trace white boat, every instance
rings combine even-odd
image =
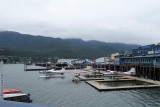
[[[26,94],[21,91],[17,89],[4,89],[3,92],[3,99],[6,100],[11,101],[24,102],[32,102],[32,100],[30,98],[30,94],[28,94],[30,93]]]

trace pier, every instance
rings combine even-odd
[[[27,68],[27,64],[25,62],[24,67],[24,71],[41,71],[54,69],[57,70],[61,70],[63,68],[67,69],[65,70],[79,69],[81,68],[79,67],[69,67],[65,65],[67,64],[56,64],[56,66],[53,64],[42,64],[44,63],[40,64],[35,64],[35,66],[45,67],[43,68],[33,68],[31,69]],[[57,67],[57,65],[58,65],[58,66]]]
[[[40,69],[25,69],[25,71],[39,71],[50,70],[49,68],[44,68]]]

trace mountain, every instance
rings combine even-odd
[[[123,50],[131,50],[132,48],[136,48],[140,45],[131,44],[115,43],[109,43],[92,40],[90,41],[84,41],[80,39],[72,39],[74,38],[68,39],[55,38],[39,36],[35,36],[27,34],[22,34],[17,32],[9,31],[3,31],[1,32],[0,33],[0,55],[28,56],[39,56],[43,57],[50,56],[64,58],[76,58],[80,57],[87,58],[95,58],[103,56],[108,56],[112,53],[116,52],[120,52]]]

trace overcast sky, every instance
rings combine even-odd
[[[16,31],[22,33],[37,35],[41,35],[46,36],[64,38],[80,38],[84,40],[97,40],[107,42],[120,42],[124,43],[145,45],[160,42],[160,0],[0,0],[0,30],[7,30]]]

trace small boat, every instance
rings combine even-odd
[[[30,99],[30,95],[28,92],[28,95],[17,89],[4,89],[3,91],[4,95],[3,96],[4,100],[12,101],[23,102],[27,102],[28,103],[33,101]]]

